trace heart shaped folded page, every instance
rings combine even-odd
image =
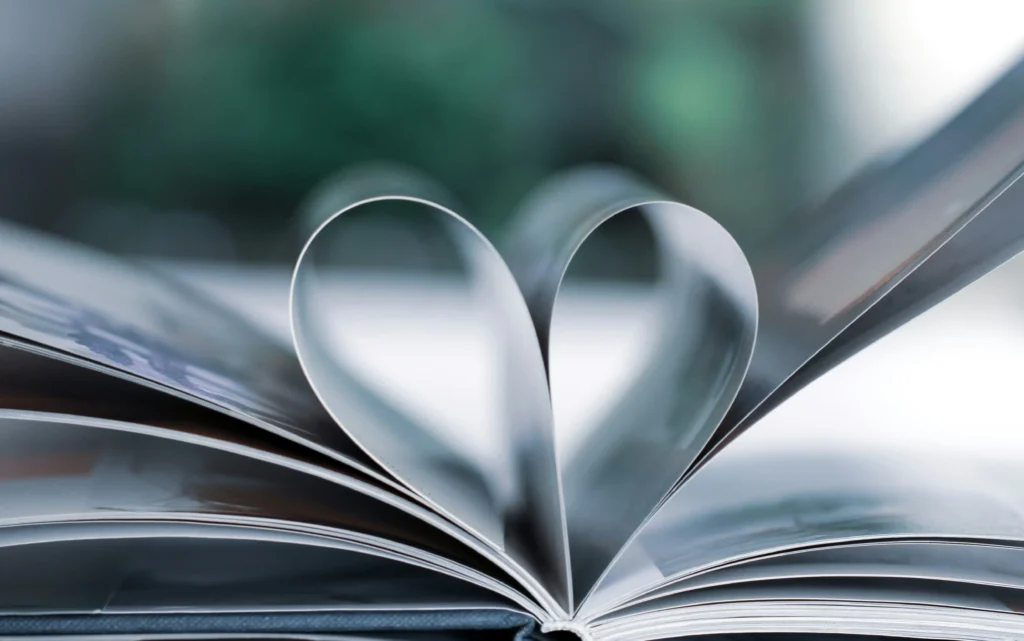
[[[758,321],[758,299],[752,271],[740,247],[723,227],[699,210],[673,201],[620,168],[597,166],[577,169],[553,178],[534,192],[517,213],[505,254],[528,303],[547,362],[553,400],[575,592],[581,597],[589,593],[614,557],[654,511],[701,452],[730,407],[744,379],[753,353]],[[626,364],[611,344],[592,341],[586,350],[571,347],[588,322],[570,306],[595,279],[585,272],[603,268],[605,281],[631,266],[606,266],[604,256],[624,244],[629,222],[646,230],[650,243],[622,254],[633,261],[648,252],[654,256],[645,311],[638,307],[624,321],[633,325],[633,334],[642,339],[642,348],[633,350],[634,362]],[[577,384],[583,361],[594,367],[630,370],[611,398]],[[616,300],[607,293],[586,310],[590,316],[613,317]],[[602,405],[603,410],[584,424],[570,414],[570,404]]]
[[[376,195],[364,185],[347,191],[348,202],[316,229],[300,256],[292,279],[291,318],[296,351],[312,386],[331,415],[372,458],[431,505],[523,567],[569,613],[589,593],[608,564],[664,498],[713,433],[739,389],[752,355],[757,325],[757,298],[752,274],[742,251],[722,227],[698,210],[668,200],[624,172],[605,168],[580,169],[548,182],[524,203],[502,254],[468,222],[434,198],[421,197],[422,180],[405,189],[394,181]],[[601,262],[602,248],[644,240],[638,258],[651,266],[638,280],[628,264],[599,267],[598,287],[588,271]],[[642,233],[607,233],[625,220]],[[633,348],[623,363],[623,344]],[[595,260],[573,260],[590,252]]]

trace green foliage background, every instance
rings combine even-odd
[[[287,258],[276,240],[305,196],[324,178],[346,167],[369,161],[397,162],[426,172],[455,192],[468,217],[488,233],[495,234],[517,201],[537,182],[558,169],[586,162],[614,162],[634,169],[681,199],[715,215],[740,237],[756,238],[793,211],[802,198],[806,140],[817,112],[814,83],[805,65],[801,3],[794,0],[565,0],[558,2],[535,0],[180,0],[168,2],[112,3],[110,12],[127,29],[85,143],[89,160],[80,185],[84,203],[132,205],[132,221],[172,209],[211,212],[241,240],[241,255],[250,258]]]

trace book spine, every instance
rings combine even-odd
[[[579,637],[582,641],[594,641],[594,638],[589,630],[585,625],[578,622],[567,620],[560,620],[543,623],[541,629],[542,633],[558,632],[563,631],[572,633]]]

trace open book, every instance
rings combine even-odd
[[[671,200],[622,170],[586,167],[552,179],[525,201],[506,240],[497,249],[419,178],[399,175],[355,177],[332,186],[313,208],[317,224],[293,271],[288,308],[290,344],[253,326],[240,312],[149,270],[16,227],[0,230],[0,635],[76,634],[189,637],[322,635],[367,638],[506,631],[510,637],[566,632],[594,640],[667,638],[716,633],[824,632],[952,639],[1004,639],[1024,629],[1024,438],[1018,402],[1024,323],[1024,181],[1024,68],[1020,66],[936,135],[893,163],[859,177],[816,211],[746,253],[711,216]]]

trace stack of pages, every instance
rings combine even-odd
[[[288,301],[289,343],[259,329],[238,310],[147,269],[11,225],[0,226],[0,635],[85,635],[143,637],[457,638],[482,632],[623,641],[719,634],[824,632],[938,639],[1007,639],[1024,635],[1024,430],[1018,400],[1024,354],[1024,254],[1024,111],[1024,67],[1017,67],[938,133],[894,162],[858,177],[808,216],[794,218],[775,239],[744,249],[712,217],[665,196],[616,167],[583,168],[552,178],[525,201],[497,249],[424,180],[406,174],[350,176],[320,194],[316,228],[297,260]]]

